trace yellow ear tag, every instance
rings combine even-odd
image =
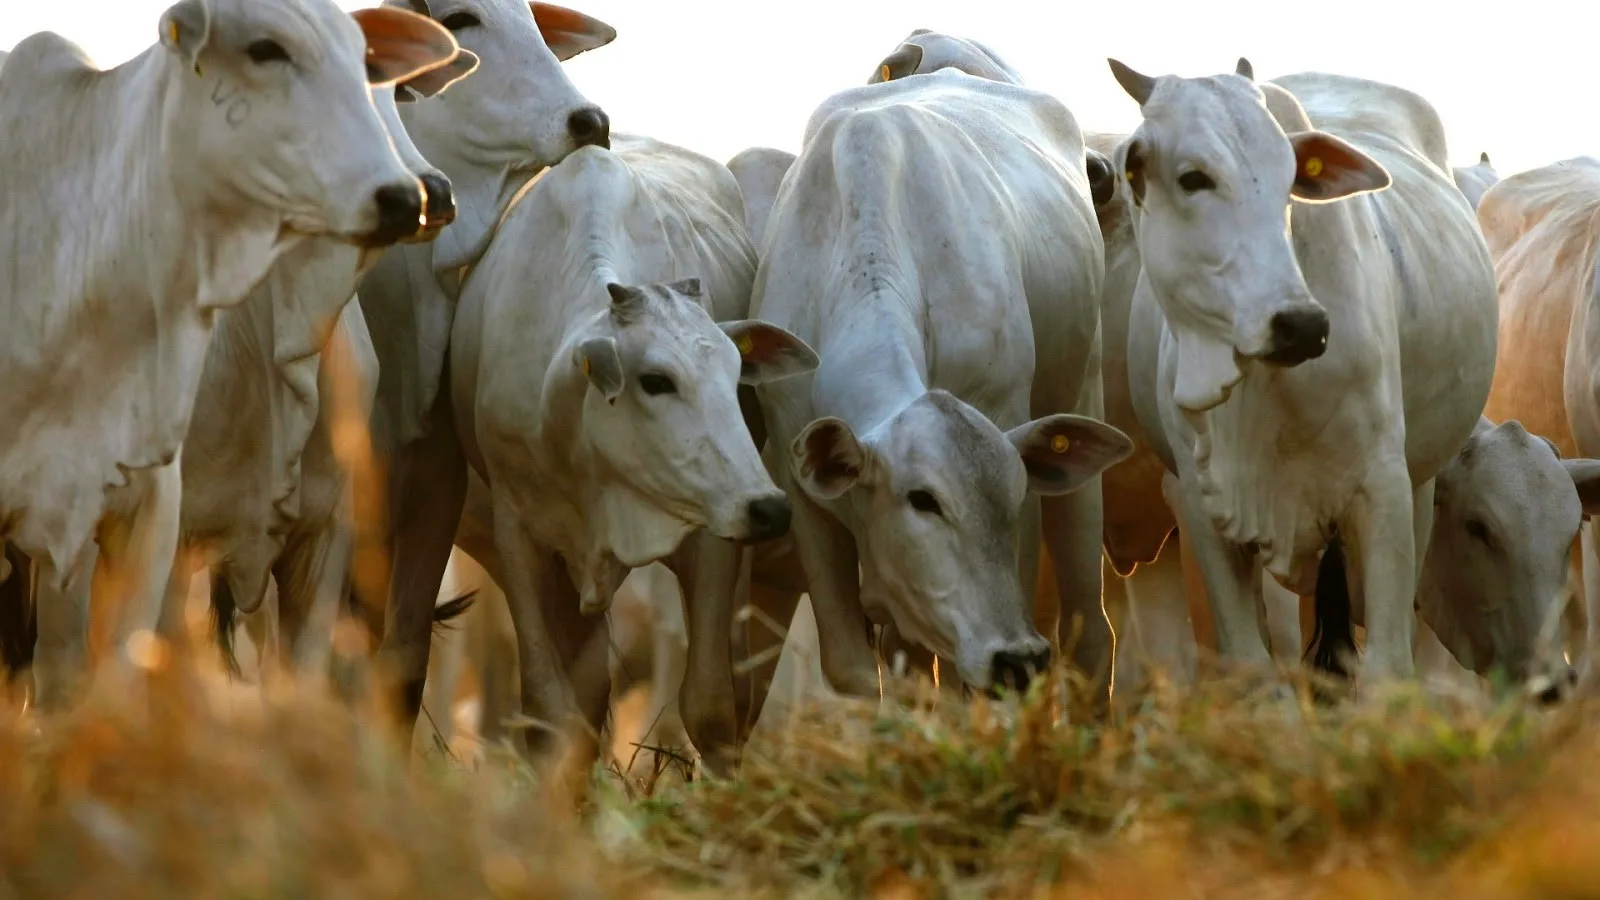
[[[1304,170],[1307,177],[1315,177],[1319,176],[1323,169],[1323,164],[1319,157],[1309,157],[1305,163]]]
[[[175,45],[179,42],[179,29],[176,21],[168,21],[168,41]]]
[[[881,80],[886,82],[892,80],[890,67],[886,64],[885,64],[880,67],[879,75]]]
[[[740,335],[735,342],[736,347],[742,357],[747,356],[753,351],[753,340],[747,335]]]
[[[1057,434],[1051,438],[1051,447],[1052,451],[1058,454],[1063,454],[1070,448],[1070,441],[1066,436]]]
[[[583,357],[581,365],[581,369],[586,378],[591,374],[591,360],[587,357]]]

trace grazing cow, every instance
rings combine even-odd
[[[336,608],[325,603],[313,618],[313,598],[342,596],[351,541],[346,477],[331,447],[332,389],[320,356],[334,334],[353,363],[357,404],[364,415],[371,413],[378,375],[375,351],[359,307],[350,305],[360,273],[362,250],[325,238],[316,238],[287,253],[239,307],[220,312],[207,354],[183,466],[182,543],[203,551],[214,574],[212,592],[218,636],[228,662],[234,610],[253,613],[267,592],[269,576],[276,570],[280,651],[297,656],[307,652],[308,616],[323,645]],[[472,71],[478,60],[465,50],[451,64],[394,87],[374,90],[373,101],[404,164],[426,187],[425,223],[411,241],[431,239],[456,216],[448,179],[421,156],[400,123],[396,102],[433,96]],[[188,553],[179,551],[168,587],[168,633],[175,632],[172,614],[186,596],[192,575]]]
[[[1082,604],[1099,659],[1082,667],[1092,672],[1109,662],[1109,631],[1099,607],[1100,497],[1096,475],[1129,451],[1128,438],[1099,420],[1098,300],[1103,267],[1101,242],[1094,223],[1081,134],[1069,111],[1051,97],[1026,88],[945,70],[847,90],[825,101],[808,122],[802,152],[785,178],[772,210],[751,313],[791,328],[823,356],[816,374],[760,388],[769,438],[769,466],[795,503],[794,535],[822,643],[822,667],[834,689],[859,696],[878,692],[878,669],[863,624],[867,615],[952,663],[961,680],[978,689],[1027,680],[1051,653],[1030,620],[1018,572],[1031,584],[1040,540],[1031,492],[1044,495],[1044,540],[1058,565],[1063,596]]]
[[[382,531],[389,561],[378,584],[356,583],[369,627],[382,632],[378,659],[401,712],[396,736],[404,742],[412,732],[426,675],[435,603],[465,494],[467,469],[455,431],[448,386],[447,352],[461,271],[481,254],[509,200],[540,168],[553,165],[577,148],[609,143],[609,119],[571,84],[558,63],[611,42],[617,33],[609,25],[561,6],[520,0],[463,0],[433,9],[425,0],[386,0],[386,5],[431,11],[483,63],[474,76],[439,97],[400,106],[406,131],[424,157],[449,176],[457,207],[457,219],[432,242],[400,247],[384,255],[358,286],[358,300],[371,330],[380,370],[372,433],[374,463],[385,474]]]
[[[462,545],[506,591],[517,629],[523,711],[574,738],[599,729],[609,692],[604,672],[577,680],[570,672],[604,661],[605,610],[628,570],[667,558],[700,528],[722,541],[757,542],[782,535],[789,525],[790,506],[763,468],[743,422],[735,388],[808,372],[817,362],[811,349],[786,331],[756,320],[726,321],[746,309],[755,263],[743,226],[738,186],[724,165],[645,137],[615,140],[615,151],[583,147],[539,178],[512,206],[463,288],[451,340],[451,387],[462,449],[489,488],[492,549]],[[529,735],[534,748],[545,746],[544,735]],[[721,646],[726,649],[728,623],[720,624]],[[690,606],[691,631],[701,621]]]
[[[1452,169],[1453,179],[1474,210],[1478,209],[1485,192],[1501,179],[1492,165],[1488,153],[1482,152],[1478,164],[1468,167],[1456,167]]]
[[[1486,190],[1477,214],[1493,258],[1499,287],[1501,360],[1484,414],[1494,418],[1516,418],[1532,431],[1551,440],[1563,456],[1600,457],[1600,346],[1600,280],[1597,276],[1597,260],[1600,256],[1600,160],[1581,156],[1510,176]],[[1600,614],[1600,557],[1596,557],[1593,522],[1584,527],[1582,546],[1582,579],[1586,627],[1583,669],[1592,673]]]
[[[1234,73],[1197,79],[1144,76],[1113,60],[1112,74],[1141,108],[1143,123],[1117,150],[1118,169],[1127,180],[1142,269],[1130,315],[1129,371],[1138,417],[1166,465],[1179,474],[1182,533],[1195,554],[1214,614],[1220,651],[1232,660],[1269,662],[1259,622],[1262,566],[1282,585],[1306,596],[1320,579],[1327,595],[1339,554],[1320,555],[1336,533],[1349,552],[1350,585],[1364,596],[1367,628],[1363,683],[1412,674],[1415,592],[1433,513],[1434,479],[1470,438],[1495,368],[1495,294],[1487,247],[1449,175],[1442,124],[1424,98],[1395,87],[1342,76],[1302,74],[1257,84],[1245,59]],[[1338,605],[1318,595],[1318,614],[1333,627]]]
[[[181,456],[215,309],[238,303],[280,257],[310,236],[327,235],[373,250],[415,233],[424,202],[421,187],[397,156],[371,103],[366,84],[398,81],[449,63],[459,50],[447,31],[412,13],[381,9],[344,14],[328,0],[180,0],[160,17],[160,43],[119,67],[102,71],[75,45],[55,33],[36,33],[14,47],[0,82],[0,120],[30,123],[0,135],[0,170],[9,174],[0,198],[0,300],[7,325],[0,418],[10,424],[0,445],[0,536],[17,544],[39,568],[39,630],[35,678],[42,706],[63,702],[87,650],[84,629],[91,571],[122,608],[108,608],[119,652],[127,635],[155,628],[177,539]]]

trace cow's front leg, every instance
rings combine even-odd
[[[1060,610],[1057,640],[1058,651],[1070,651],[1073,665],[1091,680],[1095,710],[1103,713],[1109,705],[1114,646],[1113,634],[1103,604],[1101,570],[1104,513],[1101,480],[1098,475],[1070,494],[1040,498],[1042,533],[1056,576]]]
[[[1181,453],[1178,464],[1186,470],[1179,478],[1180,488],[1173,493],[1178,499],[1176,512],[1180,522],[1180,533],[1199,568],[1206,596],[1209,601],[1219,656],[1232,662],[1269,667],[1272,661],[1267,642],[1261,586],[1262,568],[1256,555],[1222,537],[1205,513],[1202,501],[1191,486],[1196,481],[1191,465]]]
[[[111,635],[113,652],[120,661],[129,662],[129,639],[142,631],[153,637],[158,628],[176,558],[181,497],[180,452],[170,463],[137,473],[138,496],[130,515],[106,517],[98,534],[101,551],[95,578],[96,607],[105,610],[114,626]]]
[[[1350,582],[1362,585],[1366,634],[1365,653],[1360,673],[1360,684],[1367,686],[1391,679],[1410,678],[1415,670],[1413,656],[1416,586],[1419,578],[1417,532],[1413,504],[1427,498],[1431,506],[1431,483],[1414,492],[1404,465],[1389,465],[1371,474],[1356,495],[1347,516],[1338,525],[1349,552]]]
[[[739,546],[701,531],[687,539],[671,561],[681,589],[688,648],[687,668],[679,690],[679,710],[688,736],[710,772],[728,775],[738,758],[739,739],[732,665],[732,621],[743,560]],[[671,690],[670,686],[658,685],[656,690]]]

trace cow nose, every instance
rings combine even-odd
[[[416,233],[423,225],[422,212],[423,200],[419,185],[415,183],[386,185],[375,190],[374,198],[378,217],[378,226],[369,237],[369,243],[376,245],[390,244]]]
[[[1004,686],[1020,691],[1025,691],[1035,676],[1049,665],[1051,652],[1047,649],[1041,651],[1013,649],[998,651],[991,661],[992,684],[996,688]]]
[[[784,536],[788,531],[791,519],[791,509],[785,497],[778,496],[758,499],[750,502],[747,508],[747,514],[749,522],[749,542],[754,543],[775,539]]]
[[[1567,666],[1553,677],[1542,676],[1533,680],[1529,687],[1535,701],[1542,706],[1552,706],[1561,702],[1566,694],[1577,683],[1577,672],[1571,666]]]
[[[427,199],[425,215],[428,225],[432,227],[441,227],[449,224],[455,219],[457,212],[454,202],[451,182],[440,173],[428,173],[420,176],[420,180],[426,192]]]
[[[578,146],[597,146],[609,149],[609,117],[600,107],[586,107],[570,114],[568,121],[569,132]]]
[[[1265,362],[1286,367],[1294,366],[1319,357],[1324,353],[1329,335],[1329,319],[1326,310],[1319,306],[1308,305],[1274,313],[1269,323],[1271,339],[1268,351],[1262,358]]]

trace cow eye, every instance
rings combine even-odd
[[[457,12],[449,15],[440,20],[441,25],[452,32],[480,25],[481,23],[477,16],[468,12]]]
[[[1179,176],[1178,183],[1181,188],[1190,194],[1205,190],[1210,190],[1216,188],[1213,180],[1203,172],[1196,170],[1191,170]]]
[[[911,506],[918,511],[934,515],[942,515],[941,506],[931,492],[919,489],[909,492],[907,499]]]
[[[262,64],[270,62],[287,62],[291,59],[282,45],[275,41],[267,39],[253,41],[246,49],[247,54],[255,63]]]
[[[647,394],[651,396],[676,393],[676,387],[673,381],[666,376],[657,374],[646,374],[639,377],[640,388]]]

